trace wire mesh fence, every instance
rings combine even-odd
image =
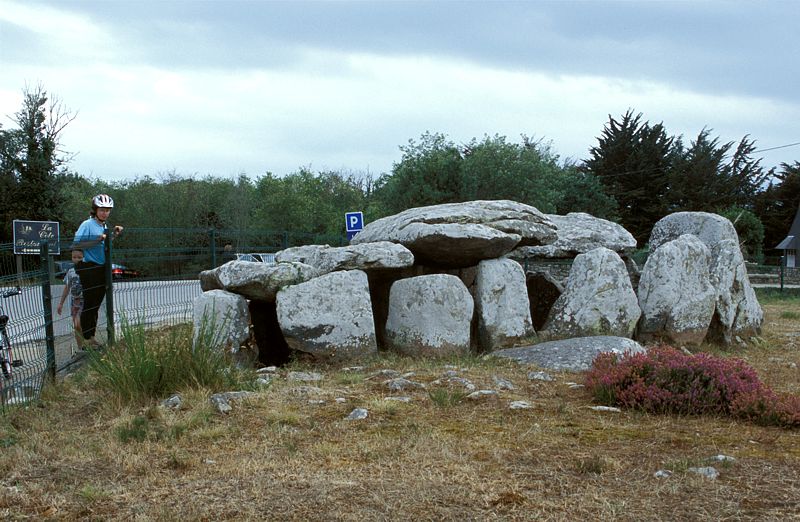
[[[177,228],[126,228],[124,234],[109,244],[107,250],[110,261],[105,268],[110,284],[96,283],[105,287],[105,300],[97,307],[96,340],[103,345],[112,344],[123,323],[140,324],[150,327],[173,325],[190,321],[194,299],[201,294],[198,274],[237,258],[264,260],[268,255],[289,247],[311,244],[345,245],[346,237],[283,231],[259,230],[217,230]],[[12,244],[0,244],[0,291],[5,292],[18,288],[20,292],[0,300],[4,315],[9,317],[6,329],[14,359],[22,360],[22,366],[14,367],[11,378],[4,378],[0,390],[0,406],[1,410],[38,398],[45,379],[69,370],[79,358],[82,339],[75,334],[64,277],[73,264],[71,260],[72,241],[68,238],[60,241],[56,254],[22,255],[14,254]],[[84,284],[84,293],[92,287]]]
[[[4,412],[7,405],[24,404],[39,397],[42,384],[51,361],[47,346],[48,319],[42,308],[43,296],[49,289],[47,278],[47,262],[34,255],[14,256],[12,244],[2,244],[0,248],[0,325],[0,357],[3,371],[0,375],[0,407]]]

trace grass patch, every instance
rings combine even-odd
[[[155,398],[163,398],[179,390],[190,388],[205,388],[216,391],[251,385],[254,378],[252,373],[236,369],[223,351],[213,345],[211,337],[202,335],[193,344],[190,326],[184,325],[149,333],[142,324],[132,325],[125,322],[122,327],[122,341],[107,350],[89,352],[89,370],[96,378],[97,385],[107,391],[122,404],[141,404]]]
[[[434,405],[440,408],[449,408],[462,403],[468,394],[464,391],[459,389],[448,387],[439,387],[429,390],[428,394],[430,399]]]
[[[110,498],[111,494],[100,486],[90,485],[85,485],[78,491],[78,495],[84,500],[91,503],[103,501]]]
[[[362,383],[366,377],[362,373],[350,372],[340,372],[335,375],[334,381],[336,384],[344,386],[356,385]]]
[[[754,288],[757,298],[762,305],[783,302],[796,302],[800,301],[800,289],[796,288],[785,288],[782,290],[778,288]]]
[[[781,312],[780,317],[781,319],[796,320],[800,319],[800,312],[795,311],[791,310],[785,310]]]
[[[606,459],[598,455],[592,455],[586,458],[579,459],[576,464],[576,471],[581,474],[594,474],[599,475],[611,468],[606,460]]]
[[[134,401],[108,405],[109,389],[93,369],[45,389],[37,407],[15,410],[0,420],[0,438],[10,441],[0,452],[0,519],[9,520],[56,518],[66,520],[341,520],[366,519],[475,520],[658,519],[697,520],[709,517],[731,520],[786,520],[796,518],[800,483],[792,478],[800,466],[796,429],[766,427],[731,416],[593,411],[593,398],[587,389],[570,389],[563,383],[581,381],[581,374],[551,371],[555,382],[528,381],[532,367],[471,357],[426,362],[381,353],[365,361],[319,365],[297,361],[278,371],[273,384],[244,401],[231,401],[232,411],[222,415],[208,402],[212,392],[237,390],[247,383],[196,385],[196,379],[174,380],[183,400],[179,411],[160,408],[161,392],[144,392]],[[800,393],[795,363],[800,363],[799,338],[800,320],[779,318],[784,310],[800,312],[800,302],[778,301],[765,306],[764,343],[738,348],[732,355],[750,364],[773,390]],[[496,389],[494,375],[509,380],[516,387],[486,401],[465,400],[466,389],[431,384],[450,370],[482,389]],[[427,385],[402,392],[411,402],[384,400],[388,393],[379,371],[415,372],[412,380]],[[146,333],[145,348],[158,353],[172,345],[170,330]],[[308,387],[285,380],[288,369],[324,373],[324,379]],[[680,471],[710,465],[721,471],[720,481],[689,480]],[[348,421],[346,416],[358,406],[369,410],[367,419]],[[737,458],[733,465],[708,460],[719,453]],[[529,401],[531,410],[510,410],[511,401]],[[677,472],[671,478],[657,479],[652,475],[661,468]],[[354,379],[341,367],[365,366]]]

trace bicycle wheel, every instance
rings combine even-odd
[[[12,372],[12,360],[11,346],[5,328],[0,333],[1,338],[0,354],[3,376],[7,379],[11,378]]]

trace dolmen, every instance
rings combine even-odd
[[[671,214],[657,223],[650,238],[650,256],[640,271],[630,259],[637,243],[622,226],[581,212],[561,216],[546,214],[529,205],[508,200],[444,204],[415,208],[371,222],[346,246],[311,245],[289,248],[277,253],[275,265],[236,260],[200,274],[202,293],[194,303],[195,339],[236,354],[243,346],[257,346],[259,362],[280,365],[299,355],[318,361],[352,360],[386,350],[414,357],[437,357],[524,349],[542,341],[603,337],[683,344],[744,342],[760,333],[763,314],[749,282],[734,226],[720,215],[694,212]],[[569,267],[566,276],[548,273],[547,262]]]

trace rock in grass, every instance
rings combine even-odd
[[[719,472],[713,467],[691,467],[686,471],[697,474],[709,479],[714,480],[718,478]]]
[[[362,420],[368,418],[368,410],[361,408],[356,408],[345,418],[348,420]]]
[[[491,397],[496,397],[498,394],[498,392],[494,390],[477,390],[467,395],[467,399],[474,400],[480,400],[485,399]]]

